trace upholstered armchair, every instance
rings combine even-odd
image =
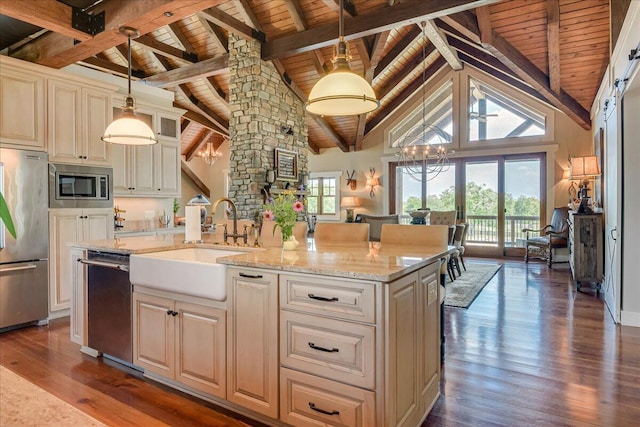
[[[568,244],[568,229],[569,207],[561,207],[554,209],[550,224],[546,225],[538,230],[525,228],[521,231],[526,232],[525,263],[528,263],[529,257],[533,256],[547,260],[548,268],[552,268],[553,258],[553,249],[566,248]],[[536,236],[530,237],[528,233],[540,233]],[[531,250],[534,254],[530,255]]]

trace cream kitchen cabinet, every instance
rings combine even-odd
[[[254,411],[272,418],[278,418],[278,275],[272,272],[247,268],[228,267],[227,272],[227,312],[228,316],[227,333],[227,383],[228,387],[227,400]]]
[[[71,297],[73,278],[76,273],[72,267],[71,256],[71,248],[68,244],[83,241],[112,239],[114,231],[113,224],[113,210],[109,208],[103,209],[49,209],[49,270],[50,316],[57,317],[67,315],[71,304]]]
[[[111,92],[101,89],[81,86],[74,82],[53,79],[49,79],[47,83],[48,101],[48,142],[50,161],[55,162],[104,166],[110,164],[110,144],[103,143],[100,138],[112,119]]]
[[[86,329],[87,322],[85,306],[86,306],[87,276],[87,270],[85,265],[79,261],[86,258],[86,250],[78,248],[72,248],[70,256],[71,262],[70,270],[72,275],[71,286],[72,300],[71,298],[72,306],[70,312],[70,340],[82,346],[87,346],[87,327]]]
[[[180,192],[180,148],[179,144],[161,139],[156,145],[134,146],[113,145],[112,150],[112,158],[114,182],[114,196],[152,196],[163,197],[178,196]]]
[[[0,55],[0,144],[7,144],[15,148],[46,151],[45,112],[45,80],[42,75],[27,72],[20,66],[13,66],[21,62]]]
[[[198,304],[180,300],[190,298],[176,294],[136,287],[133,296],[133,363],[145,369],[145,373],[154,373],[162,377],[177,381],[196,390],[221,398],[226,398],[226,380],[225,376],[226,356],[226,313],[224,309],[205,305],[201,299]]]

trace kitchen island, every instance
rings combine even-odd
[[[440,262],[448,248],[391,246],[376,244],[314,246],[293,251],[227,246],[229,250],[242,252],[217,258],[217,263],[227,265],[224,300],[210,300],[133,283],[133,364],[143,369],[147,376],[270,425],[417,426],[426,417],[439,395],[440,373],[440,333],[439,274]],[[200,249],[226,249],[207,235],[203,244],[183,244],[181,234],[125,238],[76,244],[77,258],[87,250],[133,255],[196,247]],[[84,290],[86,286],[81,279],[76,288]],[[76,321],[84,319],[86,313],[77,313]],[[76,296],[84,301],[84,295],[79,291]]]

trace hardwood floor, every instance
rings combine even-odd
[[[577,293],[571,283],[567,265],[559,265],[550,270],[542,263],[530,263],[528,267],[520,261],[499,261],[505,264],[468,309],[446,308],[446,360],[443,371],[442,395],[423,426],[533,426],[636,426],[640,417],[640,328],[621,327],[614,324],[600,297],[589,291]],[[0,334],[0,364],[109,426],[237,426],[256,423],[161,385],[147,381],[134,371],[81,354],[77,345],[70,343],[68,319],[60,319],[45,327],[34,327]]]

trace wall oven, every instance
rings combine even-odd
[[[49,163],[49,208],[106,208],[113,207],[112,195],[113,191],[113,170],[108,168],[78,165],[59,164]]]

